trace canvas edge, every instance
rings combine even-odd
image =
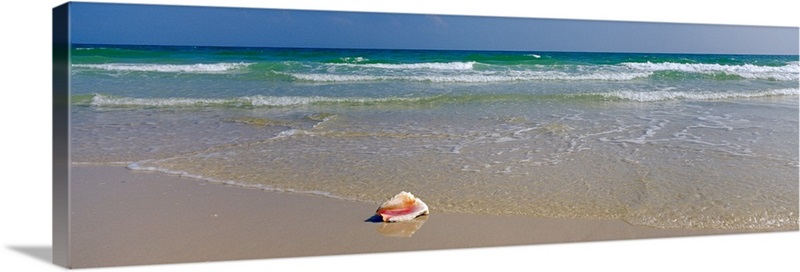
[[[52,263],[67,268],[71,267],[69,250],[70,246],[70,224],[69,215],[70,211],[69,176],[69,59],[70,36],[69,32],[70,22],[69,18],[70,10],[70,3],[65,3],[52,9],[52,126],[52,194],[53,200],[52,205],[52,240],[53,244],[52,251]]]
[[[52,133],[53,155],[52,159],[53,191],[53,248],[52,263],[67,268],[71,268],[69,251],[70,245],[69,233],[70,225],[69,218],[70,210],[69,191],[70,185],[69,126],[69,108],[70,102],[69,93],[70,45],[69,2],[53,8],[52,35],[52,81]],[[396,13],[380,11],[349,11],[317,9],[302,9],[259,7],[238,7],[187,5],[172,5],[182,7],[268,9],[302,11],[370,13],[425,15],[413,13]],[[520,17],[524,19],[571,20],[598,21],[612,21],[614,20],[585,19],[571,19],[528,17]],[[800,32],[800,27],[792,26],[770,26],[748,25],[741,26],[750,26],[772,28],[792,28]],[[171,6],[169,4],[110,3],[124,5],[142,5]],[[495,17],[506,18],[502,16],[488,16],[447,14],[444,16]],[[656,23],[706,25],[717,25],[704,23],[694,23],[652,22]],[[630,23],[651,23],[644,21],[630,21]]]

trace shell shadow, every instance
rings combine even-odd
[[[364,220],[364,222],[379,223],[383,223],[382,217],[376,214],[376,215],[371,216],[371,217]]]

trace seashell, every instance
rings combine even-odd
[[[419,216],[428,214],[429,212],[428,206],[421,200],[415,197],[413,194],[403,191],[381,205],[376,211],[376,215],[381,216],[384,222],[389,222],[406,221],[411,220]]]

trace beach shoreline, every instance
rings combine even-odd
[[[456,214],[438,213],[434,208],[429,215],[408,223],[390,224],[370,220],[377,205],[303,194],[267,191],[226,185],[152,172],[132,171],[120,166],[88,165],[72,165],[71,170],[71,259],[73,268],[177,263],[371,253],[563,243],[765,232],[761,230],[663,229],[631,225],[620,220],[544,218],[474,214]]]

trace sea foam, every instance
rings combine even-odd
[[[509,72],[452,74],[446,75],[368,75],[305,73],[292,73],[287,75],[299,80],[317,82],[348,82],[371,81],[406,81],[423,82],[446,83],[482,83],[503,82],[526,81],[560,80],[567,81],[586,81],[590,80],[611,81],[621,81],[632,80],[638,78],[644,78],[650,76],[653,72],[604,72],[580,74],[572,74],[556,71],[513,71]]]
[[[364,67],[386,69],[419,69],[442,70],[471,70],[476,62],[459,62],[437,63],[418,63],[396,64],[381,63],[363,64],[353,64],[349,63],[335,64],[341,66]]]
[[[398,97],[376,98],[354,97],[341,98],[335,97],[313,96],[306,97],[298,96],[263,96],[259,95],[228,98],[186,98],[180,97],[158,98],[140,98],[112,96],[101,94],[94,94],[89,105],[101,107],[134,107],[138,106],[149,107],[181,107],[204,106],[222,106],[239,107],[243,106],[262,107],[275,107],[305,105],[319,103],[345,103],[366,104],[371,103],[415,101],[427,98],[402,98]]]
[[[374,104],[411,103],[426,103],[434,101],[451,101],[449,102],[507,99],[528,99],[532,100],[541,99],[552,99],[552,96],[530,94],[504,97],[473,95],[466,94],[460,95],[440,95],[416,97],[384,97],[380,98],[358,97],[294,96],[264,96],[260,95],[226,98],[190,98],[180,97],[158,98],[141,98],[112,96],[101,94],[94,94],[86,105],[101,107],[255,107],[285,107],[306,105],[325,104],[365,105]],[[669,90],[649,91],[643,91],[623,90],[599,93],[590,93],[567,95],[576,99],[584,99],[594,97],[598,99],[617,99],[640,102],[648,102],[674,100],[717,100],[737,98],[753,98],[775,96],[795,96],[800,95],[800,89],[794,88],[767,90],[751,92],[694,92]]]
[[[753,79],[769,79],[783,81],[787,81],[798,80],[798,73],[800,73],[800,64],[793,62],[783,66],[759,66],[750,64],[738,65],[704,64],[705,63],[692,64],[667,62],[661,63],[644,62],[646,63],[622,63],[624,66],[638,70],[647,71],[676,71],[692,73],[712,73],[721,72],[739,76],[744,78]]]
[[[215,63],[205,64],[201,63],[195,64],[153,64],[131,63],[118,63],[96,64],[73,64],[72,67],[114,71],[147,72],[181,73],[217,73],[231,71],[247,67],[253,63]]]
[[[156,163],[158,161],[145,160],[147,161],[136,162],[128,164],[126,168],[133,171],[141,171],[154,172],[183,177],[192,179],[208,181],[209,182],[228,185],[232,186],[278,192],[288,192],[321,196],[336,199],[354,201],[358,201],[357,199],[344,197],[333,194],[329,192],[318,190],[299,190],[287,188],[278,188],[276,187],[258,183],[250,183],[233,180],[222,179],[190,173],[186,171],[176,170],[154,166],[144,166],[144,165]]]
[[[179,106],[194,106],[223,105],[227,103],[232,103],[237,101],[228,99],[213,99],[191,98],[142,98],[122,97],[118,97],[99,94],[95,94],[92,99],[90,104],[94,106],[143,106],[156,107]]]
[[[616,91],[599,94],[605,97],[636,101],[641,102],[647,102],[671,100],[685,99],[692,100],[715,100],[735,98],[750,98],[774,96],[796,95],[800,94],[800,89],[780,89],[776,90],[771,90],[755,92],[695,92],[673,91],[654,91],[650,92],[634,91]]]

